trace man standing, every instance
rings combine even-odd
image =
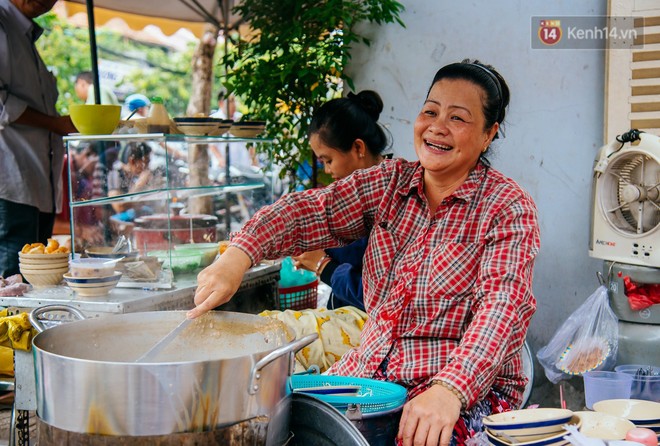
[[[87,104],[95,104],[93,78],[93,74],[89,71],[84,71],[77,75],[74,87],[77,97]],[[107,87],[101,86],[100,89],[100,94],[101,104],[108,105],[119,105],[119,101],[113,91]]]
[[[51,236],[55,214],[61,206],[62,196],[61,175],[64,157],[64,147],[61,136],[76,131],[69,117],[58,115],[55,106],[58,95],[55,78],[46,68],[34,44],[43,31],[33,20],[51,9],[57,0],[0,0],[0,173],[0,268],[0,277],[18,273],[18,253],[24,244],[38,242],[47,243],[47,238]]]

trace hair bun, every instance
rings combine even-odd
[[[347,94],[348,98],[357,102],[367,113],[374,121],[378,121],[380,114],[384,108],[383,102],[380,96],[377,92],[370,90],[364,90],[356,94],[350,92]]]

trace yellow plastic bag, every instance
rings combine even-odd
[[[286,324],[294,330],[298,338],[316,332],[320,338],[299,351],[296,355],[296,372],[306,371],[311,365],[317,365],[321,372],[325,371],[345,353],[351,349],[360,345],[360,334],[368,315],[355,307],[349,306],[331,310],[325,308],[301,310],[269,311],[261,312],[260,316],[275,318]]]
[[[30,322],[27,313],[21,313],[10,316],[7,315],[7,309],[0,311],[0,345],[26,351],[30,349],[32,339],[36,332]]]

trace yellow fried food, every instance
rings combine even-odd
[[[31,247],[29,251],[28,250],[28,254],[45,254],[45,248],[43,244],[39,244],[42,246]]]
[[[22,249],[21,252],[22,253],[28,253],[31,247],[31,245],[29,244],[25,244]]]
[[[63,253],[69,253],[70,251],[68,247],[64,246],[60,246],[56,249],[58,250],[53,251],[54,254]]]
[[[48,253],[52,253],[58,249],[60,245],[58,241],[57,240],[52,238],[48,238],[47,241],[48,242],[45,248],[45,252]]]

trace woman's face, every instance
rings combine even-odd
[[[475,165],[480,154],[490,143],[498,128],[497,123],[489,129],[484,130],[485,120],[483,113],[483,98],[485,93],[481,87],[469,81],[454,79],[443,79],[434,84],[414,124],[414,144],[417,155],[426,172],[448,182],[463,180]]]
[[[325,172],[330,175],[335,180],[343,178],[349,175],[358,169],[363,167],[360,162],[360,157],[355,143],[349,152],[343,152],[324,144],[317,133],[310,135],[310,144],[313,151],[317,158],[323,163]]]

